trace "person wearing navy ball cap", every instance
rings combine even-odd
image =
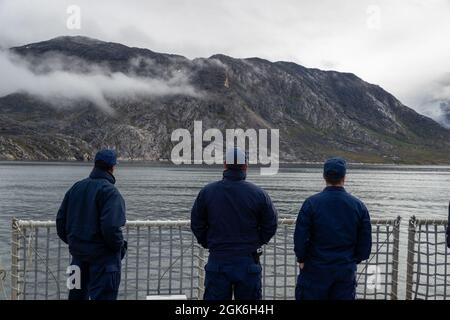
[[[234,296],[234,300],[260,300],[262,296],[262,267],[260,263],[261,247],[269,242],[276,232],[277,226],[277,213],[268,194],[259,187],[246,180],[247,174],[248,161],[244,151],[236,147],[227,150],[226,157],[224,164],[223,179],[209,184],[200,191],[194,203],[191,213],[191,228],[199,244],[209,250],[208,262],[205,267],[205,285],[204,300],[231,300]]]
[[[117,163],[117,158],[115,150],[105,149],[96,153],[94,167],[88,178],[78,181],[67,191],[57,214],[56,222],[58,235],[62,241],[68,244],[70,253],[72,257],[71,268],[74,272],[74,282],[69,289],[69,300],[113,300],[117,299],[121,275],[121,262],[127,250],[127,242],[123,239],[122,228],[125,224],[125,202],[115,185],[116,180],[113,174]]]
[[[371,224],[368,210],[362,201],[348,193],[344,187],[347,170],[346,160],[336,157],[326,160],[323,169],[323,177],[326,183],[325,189],[321,192],[306,199],[303,204],[298,215],[294,236],[294,249],[300,270],[297,282],[295,294],[297,300],[355,300],[356,286],[356,265],[369,258],[372,244],[371,235]]]

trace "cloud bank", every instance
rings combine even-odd
[[[149,1],[135,0],[124,1],[118,0],[40,0],[36,1],[18,0],[0,0],[0,46],[7,47],[45,40],[62,35],[82,35],[107,41],[119,42],[127,45],[149,48],[155,51],[180,54],[192,58],[209,56],[218,52],[240,58],[256,56],[274,61],[280,60],[291,61],[307,66],[354,73],[369,82],[378,84],[396,96],[404,103],[422,113],[433,114],[439,111],[440,103],[429,98],[436,95],[436,84],[450,69],[450,0],[348,0],[344,1],[328,0],[315,1],[283,0],[279,1],[267,0],[153,0]],[[81,10],[81,30],[69,30],[65,24],[68,17],[66,10],[69,5],[78,5]],[[440,96],[448,98],[444,91]]]
[[[417,91],[417,99],[420,112],[434,119],[446,127],[450,129],[450,73],[446,73],[436,79],[436,80],[429,83]]]
[[[164,79],[157,79],[126,74],[119,72],[112,72],[106,68],[96,65],[90,65],[83,61],[70,61],[71,70],[66,70],[67,62],[64,57],[53,56],[49,57],[36,66],[25,60],[6,51],[0,51],[0,69],[2,73],[0,80],[0,97],[17,92],[24,92],[40,98],[59,107],[64,106],[64,101],[85,100],[92,102],[103,111],[113,113],[109,100],[119,98],[152,97],[170,95],[178,95],[199,96],[200,94],[189,84],[188,77],[182,73],[172,74]],[[129,61],[131,66],[133,61]]]

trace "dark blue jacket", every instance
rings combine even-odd
[[[125,204],[121,195],[115,186],[115,177],[108,172],[95,168],[89,177],[74,184],[67,192],[59,210],[56,218],[58,236],[69,245],[69,250],[72,255],[78,258],[88,260],[96,259],[100,257],[115,255],[123,250],[125,244],[121,228],[125,225]]]
[[[325,188],[322,192],[310,197],[303,203],[297,219],[294,239],[297,261],[305,263],[305,267],[310,266],[335,266],[356,264],[369,258],[372,243],[371,232],[371,224],[368,210],[362,202],[350,194],[342,187],[330,187]]]
[[[447,245],[449,249],[450,247],[450,202],[449,204],[449,208],[448,223],[446,235],[447,235],[446,239],[447,241]]]
[[[224,256],[247,255],[254,252],[263,245],[269,242],[277,230],[277,213],[268,194],[260,188],[249,182],[245,181],[246,175],[242,170],[224,170],[222,180],[210,184],[204,187],[199,193],[191,211],[191,228],[199,243],[205,248],[209,249],[210,254]]]

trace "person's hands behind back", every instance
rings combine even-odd
[[[121,261],[125,256],[128,248],[128,244],[126,240],[124,240],[123,243],[123,245],[121,249]]]

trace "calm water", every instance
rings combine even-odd
[[[394,167],[380,166],[351,168],[348,175],[347,190],[363,200],[367,205],[373,217],[395,217],[400,214],[405,221],[411,216],[447,218],[450,195],[450,167],[398,166]],[[4,268],[9,269],[10,249],[10,225],[12,217],[39,220],[53,219],[66,190],[77,180],[84,178],[90,171],[90,165],[59,163],[0,163],[0,258]],[[200,188],[207,183],[221,178],[221,170],[217,168],[193,167],[168,167],[123,165],[116,171],[117,185],[126,200],[128,219],[187,219],[193,201]],[[272,198],[281,216],[295,215],[304,198],[322,189],[321,168],[317,167],[283,168],[278,175],[269,177],[259,176],[259,170],[250,171],[248,179],[266,189]]]

